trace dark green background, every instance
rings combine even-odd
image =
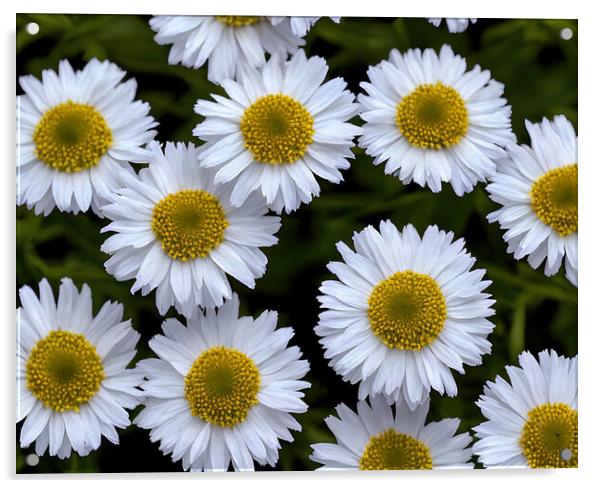
[[[552,279],[507,255],[499,225],[489,225],[484,217],[495,208],[481,184],[471,193],[459,199],[448,186],[438,195],[412,184],[404,187],[395,177],[389,176],[357,147],[356,158],[341,185],[332,185],[321,180],[322,195],[292,215],[284,215],[278,245],[265,251],[269,259],[267,271],[253,291],[231,280],[241,299],[243,313],[256,315],[267,308],[279,311],[279,324],[295,327],[295,340],[312,366],[307,379],[313,384],[306,394],[309,411],[297,417],[304,427],[292,443],[283,443],[277,469],[313,469],[318,466],[308,459],[311,443],[334,440],[323,421],[340,401],[355,408],[357,388],[342,381],[328,366],[313,330],[320,309],[316,298],[321,281],[332,278],[325,266],[330,260],[340,260],[334,245],[340,239],[350,244],[352,233],[388,217],[400,227],[411,222],[421,233],[431,223],[465,238],[467,247],[494,282],[488,290],[496,300],[495,330],[490,337],[494,349],[480,367],[467,368],[466,375],[454,374],[460,391],[456,398],[443,398],[434,392],[429,420],[460,416],[462,432],[484,421],[475,403],[484,383],[504,371],[505,364],[516,363],[516,355],[525,349],[535,352],[553,347],[558,353],[571,356],[577,354],[577,290],[560,273]],[[359,92],[359,83],[366,78],[367,67],[387,57],[391,48],[438,48],[446,42],[467,59],[469,68],[476,64],[491,70],[494,78],[506,85],[506,96],[513,108],[512,125],[520,142],[528,142],[523,121],[564,114],[577,126],[577,22],[566,20],[480,20],[461,34],[450,34],[445,27],[437,29],[424,19],[344,18],[339,25],[323,18],[307,35],[306,53],[324,56],[330,65],[330,77],[343,76],[353,92]],[[166,64],[169,47],[156,45],[146,16],[68,15],[17,15],[17,75],[33,74],[39,77],[43,68],[57,69],[59,59],[68,58],[77,69],[92,57],[113,61],[138,80],[138,98],[150,102],[152,115],[160,122],[158,140],[198,141],[190,133],[201,118],[191,110],[196,100],[223,91],[206,80],[206,67],[196,70]],[[95,311],[108,299],[120,301],[142,337],[137,360],[150,355],[146,342],[159,331],[162,318],[155,309],[154,294],[143,298],[129,294],[131,282],[119,283],[104,271],[106,256],[98,250],[105,237],[98,232],[105,223],[90,213],[76,216],[55,211],[46,219],[22,208],[17,209],[17,286],[35,285],[46,276],[57,291],[60,278],[69,275],[79,287],[85,282],[92,287]],[[180,471],[182,466],[160,452],[157,444],[151,444],[147,431],[132,427],[120,432],[120,446],[103,441],[101,448],[83,459],[76,455],[65,461],[45,455],[34,468],[27,465],[24,457],[34,449],[19,449],[17,425],[17,472],[69,472]],[[33,37],[25,31],[26,23],[38,22],[40,32]],[[571,27],[575,36],[567,42],[558,35],[563,27]]]

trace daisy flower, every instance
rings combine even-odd
[[[396,404],[395,414],[382,396],[377,396],[371,399],[371,406],[365,401],[358,402],[357,414],[344,404],[339,404],[336,409],[339,418],[331,415],[324,420],[336,438],[336,443],[321,443],[312,445],[313,452],[309,459],[324,465],[318,470],[350,469],[355,470],[413,470],[455,468],[474,468],[470,462],[471,450],[467,447],[472,437],[467,433],[456,435],[461,419],[445,419],[425,424],[426,417],[429,410],[429,403],[428,399],[413,411],[403,401]]]
[[[276,329],[277,312],[265,311],[257,318],[239,317],[239,298],[235,295],[216,311],[210,308],[204,315],[198,308],[185,326],[175,319],[167,319],[162,326],[164,335],[156,335],[148,344],[160,359],[146,359],[138,363],[148,379],[142,386],[146,394],[145,407],[134,421],[138,426],[150,430],[151,441],[160,441],[160,450],[166,454],[171,453],[174,462],[181,459],[184,470],[227,470],[230,464],[237,470],[254,470],[253,461],[274,466],[278,458],[279,440],[293,441],[289,430],[302,430],[290,413],[301,413],[307,410],[301,390],[310,387],[309,383],[300,380],[310,368],[297,346],[286,347],[294,333],[291,327]]]
[[[466,60],[453,52],[449,45],[444,45],[438,56],[433,49],[412,49],[403,54],[393,48],[388,59],[368,69],[369,82],[363,82],[359,85],[368,93],[357,96],[361,106],[360,116],[365,122],[359,144],[371,156],[376,157],[374,164],[378,165],[386,161],[384,173],[396,175],[405,185],[413,181],[423,187],[427,185],[434,192],[440,192],[442,182],[450,182],[456,194],[460,196],[471,191],[477,183],[493,176],[496,168],[495,160],[504,156],[503,146],[515,140],[510,121],[511,108],[502,97],[504,85],[492,79],[489,70],[482,71],[479,65],[467,72]]]
[[[208,63],[208,79],[217,84],[226,79],[232,79],[243,65],[258,67],[265,63],[265,53],[272,55],[279,54],[284,57],[295,52],[299,46],[305,45],[305,41],[298,35],[294,33],[289,22],[279,22],[274,26],[269,17],[249,16],[155,16],[150,21],[150,27],[157,33],[154,39],[159,45],[172,44],[168,60],[170,64],[179,64],[196,69]]]
[[[577,137],[571,123],[561,114],[550,121],[545,117],[541,123],[535,124],[526,121],[526,126],[531,139],[531,146],[511,144],[506,149],[507,157],[499,162],[498,171],[487,188],[491,199],[503,207],[487,216],[490,222],[498,222],[505,231],[504,239],[508,244],[508,252],[514,254],[515,259],[521,259],[527,255],[530,266],[537,269],[546,260],[544,272],[548,276],[556,274],[564,261],[566,278],[577,287],[578,217],[578,188]]]
[[[222,85],[230,98],[212,95],[215,101],[198,100],[194,110],[205,118],[192,132],[206,143],[201,148],[199,158],[203,167],[218,167],[216,182],[235,181],[231,202],[239,207],[252,191],[259,189],[267,201],[269,208],[279,213],[284,209],[288,213],[298,208],[302,202],[307,203],[321,191],[315,175],[337,184],[343,179],[339,170],[349,168],[348,158],[352,158],[353,137],[361,132],[359,128],[345,121],[355,114],[357,106],[342,77],[323,83],[329,68],[323,58],[314,56],[307,59],[301,49],[287,62],[274,55],[264,67],[255,70],[245,69],[237,81],[227,80]]]
[[[540,352],[538,361],[530,352],[523,352],[519,357],[519,367],[511,366],[506,367],[510,383],[497,375],[495,382],[487,382],[477,404],[487,420],[473,429],[479,439],[473,446],[473,451],[485,467],[508,466],[527,466],[533,468],[566,468],[578,466],[578,460],[577,357],[565,358],[552,350]]]
[[[84,284],[80,293],[70,278],[62,278],[57,301],[47,280],[43,279],[39,284],[39,298],[28,285],[18,290],[22,307],[17,309],[17,423],[24,419],[20,435],[20,446],[25,449],[35,441],[35,451],[39,457],[48,449],[50,455],[66,459],[74,449],[81,457],[100,447],[102,435],[115,445],[119,440],[115,427],[124,428],[130,425],[127,409],[132,409],[139,404],[140,391],[136,388],[144,379],[139,370],[125,368],[135,356],[139,335],[131,326],[131,320],[123,321],[123,306],[115,302],[106,301],[95,317],[92,311],[92,300],[90,288]]]
[[[277,25],[283,21],[287,20],[290,24],[291,29],[294,34],[300,37],[305,36],[311,28],[321,17],[304,17],[294,16],[292,17],[270,17],[270,20],[273,25]],[[328,17],[336,23],[340,23],[341,17]]]
[[[156,141],[148,145],[151,152],[150,165],[136,174],[124,176],[124,187],[114,193],[111,203],[102,208],[105,214],[112,222],[101,230],[116,232],[103,243],[101,250],[112,256],[105,264],[106,271],[120,281],[135,279],[131,292],[141,291],[144,296],[156,288],[156,305],[162,315],[172,306],[188,317],[198,306],[207,307],[219,306],[233,294],[226,275],[230,275],[250,288],[254,288],[256,279],[265,273],[267,259],[259,248],[273,245],[278,241],[274,235],[280,227],[280,217],[264,215],[268,212],[264,200],[255,192],[241,202],[242,207],[233,207],[229,202],[231,185],[214,183],[214,170],[198,167],[198,149],[191,145],[167,143],[164,154]]]
[[[60,61],[58,71],[42,70],[42,82],[31,75],[21,77],[19,81],[25,94],[17,97],[17,205],[26,204],[28,208],[34,208],[36,214],[48,215],[56,206],[60,211],[76,213],[86,211],[91,207],[96,213],[109,194],[122,183],[119,175],[124,171],[133,172],[129,162],[145,162],[149,154],[144,147],[155,135],[156,131],[152,130],[157,124],[149,114],[150,108],[148,104],[135,99],[137,82],[133,79],[121,83],[127,73],[111,62],[91,59],[81,71],[74,71],[67,59]]]
[[[491,346],[487,338],[495,326],[486,318],[494,314],[490,295],[482,292],[492,283],[483,279],[485,270],[471,270],[476,260],[465,250],[463,238],[453,241],[453,233],[441,231],[435,226],[429,226],[421,239],[413,225],[408,225],[400,232],[393,223],[380,221],[380,232],[371,226],[353,235],[355,252],[342,242],[336,244],[344,262],[330,262],[327,267],[339,280],[325,280],[319,290],[323,293],[318,298],[324,311],[320,313],[319,323],[315,328],[330,364],[343,379],[354,384],[359,382],[359,399],[383,393],[389,403],[402,398],[413,409],[428,397],[431,387],[441,394],[456,395],[457,389],[451,369],[464,373],[463,364],[473,366],[481,364],[481,356],[490,352]]]
[[[451,33],[460,33],[465,31],[468,27],[470,23],[474,24],[478,20],[475,18],[428,18],[428,22],[434,25],[435,27],[439,27],[442,21],[445,20],[447,25],[448,31]]]

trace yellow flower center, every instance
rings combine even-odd
[[[359,466],[361,470],[417,470],[432,469],[432,461],[429,448],[422,442],[410,436],[398,432],[393,429],[390,429],[370,438],[359,461]]]
[[[241,27],[253,25],[260,21],[262,17],[256,16],[214,16],[217,20],[229,26],[234,27]]]
[[[163,251],[173,259],[184,261],[205,256],[222,242],[228,223],[223,209],[218,199],[208,192],[201,190],[180,190],[167,196],[157,203],[153,210],[151,226],[153,231],[161,243]]]
[[[44,338],[39,340],[31,351],[26,364],[26,384],[31,393],[47,407],[57,412],[62,412],[70,410],[79,411],[80,405],[87,403],[97,392],[105,376],[101,359],[95,348],[83,335],[65,331],[53,330]]]
[[[269,94],[258,99],[246,109],[240,123],[241,130],[246,148],[250,151],[258,162],[277,165],[293,163],[304,155],[308,146],[313,142],[314,122],[310,113],[302,104],[288,95],[280,94]]]
[[[440,149],[452,146],[460,142],[468,130],[468,113],[463,99],[455,89],[440,82],[432,84],[423,84],[416,87],[414,91],[404,97],[397,106],[396,123],[403,136],[414,146],[427,149]]]
[[[564,403],[547,403],[538,406],[529,411],[519,443],[522,450],[531,468],[565,468],[578,466],[578,412]]]
[[[428,345],[438,336],[443,329],[446,317],[446,304],[445,299],[436,281],[429,276],[411,271],[404,271],[395,273],[375,286],[368,300],[368,318],[373,332],[385,344],[391,348],[410,350],[419,350]]]
[[[189,404],[192,415],[199,417],[204,421],[224,427],[232,427],[244,421],[251,407],[259,403],[257,398],[261,381],[259,370],[253,361],[245,354],[235,349],[222,346],[217,346],[206,350],[196,359],[185,379],[185,396]]]
[[[70,173],[82,171],[97,165],[102,157],[112,145],[112,132],[102,115],[91,105],[84,104],[67,101],[56,106],[45,112],[33,131],[33,139],[37,158],[50,167],[57,170]]]
[[[570,165],[550,170],[536,180],[531,189],[531,205],[538,218],[545,224],[551,227],[561,236],[567,236],[578,231],[578,168],[576,163]]]

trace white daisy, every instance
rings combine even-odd
[[[131,326],[131,320],[123,321],[123,306],[115,302],[106,301],[97,315],[93,316],[91,290],[85,283],[80,293],[70,278],[62,278],[57,303],[48,281],[44,278],[39,285],[39,299],[29,286],[23,286],[19,291],[22,308],[17,308],[17,422],[25,419],[21,429],[20,442],[22,449],[34,442],[37,455],[42,456],[48,447],[50,455],[67,458],[74,449],[81,457],[100,447],[102,435],[115,445],[119,440],[115,427],[124,428],[130,425],[127,409],[132,409],[139,404],[140,390],[136,389],[144,378],[139,370],[125,368],[135,355],[139,335]]]
[[[214,183],[214,170],[198,167],[198,149],[191,145],[167,143],[164,154],[156,141],[148,145],[151,152],[150,165],[137,174],[124,176],[125,187],[115,191],[111,203],[102,208],[104,213],[113,222],[101,230],[116,232],[104,242],[100,249],[113,256],[105,263],[105,269],[119,281],[136,279],[131,289],[133,294],[140,289],[144,296],[156,289],[156,305],[162,315],[173,305],[181,313],[187,316],[193,313],[197,305],[204,307],[219,306],[233,294],[226,275],[230,275],[250,288],[254,288],[256,279],[265,273],[267,259],[259,248],[273,245],[278,241],[274,235],[280,227],[280,217],[265,215],[267,211],[264,201],[258,193],[249,194],[240,207],[233,207],[229,202],[232,185]]]
[[[353,384],[359,382],[359,398],[363,399],[370,395],[384,394],[389,402],[402,398],[413,408],[424,401],[432,388],[441,393],[456,396],[457,390],[451,369],[464,373],[463,364],[473,366],[481,364],[481,356],[490,352],[491,346],[487,338],[494,326],[486,317],[493,315],[491,295],[481,292],[492,283],[482,279],[486,271],[479,269],[471,270],[476,260],[464,249],[464,239],[453,241],[453,233],[441,231],[435,226],[428,226],[422,239],[413,226],[408,224],[400,233],[393,223],[380,221],[380,234],[372,225],[353,235],[355,253],[341,241],[336,245],[345,262],[330,262],[328,268],[340,281],[323,281],[320,291],[324,294],[318,297],[324,310],[315,329],[325,350],[325,356],[335,371]]]
[[[393,48],[388,60],[368,69],[369,82],[359,84],[368,93],[357,96],[362,106],[360,116],[365,122],[359,144],[370,156],[374,156],[376,166],[386,161],[385,174],[395,174],[405,185],[413,181],[422,186],[427,185],[434,192],[440,192],[442,182],[450,182],[456,194],[461,195],[472,190],[477,183],[493,176],[496,168],[495,160],[504,156],[503,146],[515,140],[510,121],[511,108],[502,97],[504,85],[492,79],[489,70],[482,71],[479,65],[466,72],[466,60],[453,52],[449,45],[444,45],[438,56],[433,49],[412,49],[403,54]]]
[[[217,182],[236,181],[231,201],[235,205],[240,206],[249,193],[258,188],[267,200],[269,208],[279,213],[284,209],[287,213],[297,209],[302,202],[307,203],[321,191],[315,175],[337,184],[342,180],[341,169],[349,168],[348,158],[352,158],[353,137],[360,133],[360,129],[346,121],[355,114],[357,105],[343,78],[335,78],[323,84],[328,68],[325,59],[315,56],[308,59],[301,49],[287,62],[274,55],[265,66],[258,70],[245,69],[237,82],[228,79],[222,84],[230,99],[213,94],[214,101],[198,100],[194,110],[206,118],[192,132],[205,142],[199,156],[203,167],[219,167],[216,177]]]
[[[541,123],[535,124],[525,121],[531,140],[531,146],[511,144],[506,149],[507,157],[499,162],[498,171],[487,188],[491,199],[503,207],[487,216],[490,222],[499,222],[502,229],[507,230],[503,238],[508,244],[508,251],[518,260],[528,255],[528,262],[535,269],[546,259],[544,272],[548,276],[556,274],[564,261],[566,277],[577,287],[578,219],[578,188],[577,137],[571,124],[563,115],[554,117],[551,122],[545,118]]]
[[[305,17],[294,16],[290,17],[270,17],[270,20],[273,25],[277,25],[285,20],[289,22],[292,31],[296,36],[302,37],[306,35],[311,28],[321,17]],[[341,17],[328,17],[336,23],[340,23]]]
[[[217,311],[211,308],[204,315],[198,308],[185,326],[175,319],[167,319],[162,326],[164,335],[156,335],[148,344],[160,359],[147,359],[138,363],[148,379],[142,386],[147,396],[145,407],[134,421],[138,426],[150,430],[151,441],[160,441],[160,450],[166,454],[171,453],[174,462],[181,459],[185,470],[227,470],[231,462],[235,470],[254,470],[253,459],[262,465],[274,466],[278,458],[279,440],[293,441],[289,429],[302,430],[290,413],[301,413],[307,410],[301,390],[311,385],[300,379],[309,371],[307,360],[300,360],[301,353],[298,347],[286,347],[294,333],[291,327],[276,329],[277,312],[265,311],[256,319],[238,316],[239,302],[236,294]]]
[[[293,32],[289,23],[284,22],[273,25],[269,17],[247,16],[155,16],[150,21],[151,28],[157,33],[154,39],[159,45],[172,44],[168,61],[170,65],[180,63],[187,67],[199,68],[208,62],[208,79],[215,83],[220,83],[226,79],[233,79],[243,65],[258,67],[265,63],[265,54],[279,54],[284,57],[295,52],[299,46],[305,45],[305,41]]]
[[[149,104],[134,99],[137,85],[134,79],[121,83],[127,73],[111,62],[91,59],[81,71],[74,71],[67,60],[60,60],[58,74],[52,70],[43,70],[41,82],[32,75],[22,76],[19,81],[25,94],[17,97],[17,204],[35,208],[35,213],[47,215],[57,206],[61,211],[76,213],[92,208],[96,213],[108,194],[122,183],[119,175],[125,170],[133,173],[129,162],[145,162],[149,154],[144,147],[154,136],[156,131],[150,129],[158,125],[149,114]]]
[[[483,393],[476,403],[488,420],[473,429],[479,439],[473,446],[473,451],[485,467],[528,466],[532,468],[565,468],[578,466],[578,410],[577,357],[565,358],[552,350],[539,352],[539,362],[530,352],[523,352],[519,357],[520,367],[506,366],[510,384],[498,375],[494,382],[487,382]]]
[[[382,395],[371,398],[372,407],[365,401],[358,402],[357,414],[344,404],[339,404],[336,408],[339,417],[329,416],[324,420],[336,438],[336,444],[326,443],[313,444],[310,459],[323,465],[319,470],[353,469],[368,470],[411,470],[457,468],[474,468],[470,462],[471,450],[467,447],[471,440],[469,433],[456,434],[461,419],[445,419],[424,425],[429,408],[428,399],[413,411],[403,402],[396,403],[395,416]]]
[[[447,27],[450,33],[460,33],[465,31],[468,27],[470,23],[474,24],[478,20],[475,18],[428,18],[428,22],[432,24],[436,27],[439,27],[443,19],[446,21]]]

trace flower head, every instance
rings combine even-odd
[[[75,213],[87,211],[91,207],[97,213],[112,191],[121,186],[123,173],[133,173],[130,162],[145,162],[150,154],[144,146],[154,137],[156,131],[152,130],[157,124],[149,114],[149,104],[134,99],[136,92],[136,80],[121,82],[127,73],[111,62],[91,59],[81,71],[74,71],[67,59],[60,61],[58,72],[44,69],[41,82],[31,75],[21,77],[19,81],[25,93],[17,98],[17,203],[26,205],[37,213],[49,214],[56,206],[62,211]]]
[[[39,283],[39,298],[29,286],[23,286],[19,292],[22,307],[17,310],[17,422],[26,419],[21,428],[20,443],[23,449],[35,441],[35,451],[40,457],[48,449],[50,455],[67,458],[74,449],[81,457],[100,447],[102,435],[115,445],[119,440],[115,427],[124,428],[130,425],[127,409],[132,409],[139,404],[140,392],[137,388],[144,378],[138,369],[125,369],[135,355],[139,335],[131,326],[130,320],[123,321],[123,305],[113,302],[105,302],[95,317],[92,312],[92,300],[90,288],[85,283],[80,292],[69,278],[62,278],[57,301],[46,278]]]
[[[290,413],[304,413],[307,407],[299,390],[309,387],[309,383],[301,380],[309,369],[297,346],[286,347],[293,335],[292,328],[276,328],[278,314],[267,310],[256,319],[238,316],[239,302],[235,293],[221,308],[203,313],[197,309],[185,326],[175,319],[168,319],[163,324],[163,334],[154,337],[148,345],[160,358],[143,360],[139,364],[148,379],[142,386],[147,396],[144,409],[134,421],[138,426],[150,430],[151,441],[160,441],[160,449],[165,453],[172,453],[173,462],[181,459],[185,470],[227,470],[231,463],[236,470],[253,470],[253,461],[274,466],[278,458],[279,440],[293,441],[289,430],[301,430],[300,426]]]
[[[445,44],[438,55],[433,49],[412,49],[403,54],[395,49],[391,51],[389,59],[368,70],[369,82],[360,83],[366,93],[358,96],[361,107],[360,116],[365,122],[359,144],[371,156],[375,157],[374,165],[385,162],[385,173],[396,175],[405,185],[413,181],[421,186],[427,185],[433,192],[441,191],[442,182],[449,182],[457,195],[472,191],[477,182],[493,177],[496,169],[495,160],[505,156],[503,146],[516,140],[511,130],[510,108],[502,97],[504,86],[491,78],[490,72],[477,66],[467,72],[465,59],[455,53]]]
[[[486,467],[503,466],[528,466],[532,468],[562,468],[578,466],[578,411],[577,357],[565,358],[552,350],[540,352],[537,358],[527,351],[519,355],[519,366],[506,366],[510,384],[498,375],[494,382],[488,381],[477,403],[487,420],[473,429],[479,439],[473,446],[473,452]]]
[[[201,147],[199,158],[202,167],[217,167],[216,182],[234,182],[231,202],[238,207],[250,193],[258,188],[267,201],[269,208],[279,213],[284,209],[288,214],[320,193],[316,175],[336,184],[342,180],[341,170],[349,167],[349,159],[355,157],[351,151],[354,136],[360,132],[359,128],[346,122],[356,111],[353,94],[346,90],[346,83],[340,77],[323,83],[328,70],[325,59],[315,56],[308,58],[301,49],[288,62],[274,55],[262,69],[244,70],[238,81],[228,80],[222,84],[230,98],[213,95],[214,101],[198,100],[194,110],[205,118],[192,132],[206,143]]]
[[[460,419],[446,419],[426,424],[425,420],[429,410],[429,403],[428,399],[413,411],[402,401],[395,404],[395,414],[382,396],[376,396],[371,399],[371,405],[363,400],[357,403],[357,414],[344,404],[339,404],[336,408],[338,416],[328,416],[325,421],[336,438],[336,444],[322,443],[312,445],[313,452],[309,459],[324,465],[317,469],[323,470],[344,469],[377,470],[413,470],[466,467],[473,468],[470,462],[471,450],[467,447],[471,440],[470,434],[466,433],[455,435],[460,423]]]
[[[544,118],[541,123],[533,124],[527,121],[526,126],[531,138],[531,146],[511,144],[506,148],[507,156],[499,162],[498,172],[487,187],[491,200],[503,206],[487,216],[490,222],[498,222],[505,231],[504,239],[508,244],[508,250],[518,260],[528,255],[528,262],[534,269],[546,261],[544,272],[548,276],[556,274],[564,261],[566,277],[576,286],[577,282],[578,220],[578,186],[577,137],[571,123],[563,116],[557,116],[551,121]]]
[[[191,145],[167,143],[164,151],[156,141],[149,146],[152,154],[149,167],[141,170],[138,175],[124,175],[125,187],[117,190],[102,212],[113,221],[102,230],[115,232],[100,248],[112,257],[104,264],[107,271],[120,281],[134,279],[132,294],[139,290],[145,295],[156,289],[156,303],[160,313],[165,314],[172,305],[180,312],[188,317],[198,306],[207,307],[219,306],[233,294],[226,275],[232,276],[252,289],[256,279],[264,274],[268,260],[259,248],[273,245],[278,241],[274,235],[280,227],[280,218],[266,215],[267,210],[262,198],[256,193],[247,196],[240,207],[231,206],[229,199],[233,185],[215,183],[215,170],[198,167],[198,149]]]
[[[442,394],[456,395],[457,388],[450,370],[464,372],[463,365],[480,365],[482,355],[490,352],[491,346],[487,338],[495,326],[486,318],[494,314],[491,307],[494,302],[483,290],[492,282],[483,279],[485,270],[471,270],[476,260],[466,252],[462,238],[453,242],[453,233],[442,232],[435,226],[429,226],[421,238],[411,224],[400,232],[391,221],[380,222],[380,232],[370,226],[353,236],[355,252],[341,242],[336,245],[345,262],[330,262],[328,267],[339,279],[324,281],[320,289],[322,293],[318,298],[324,310],[315,329],[330,365],[347,381],[359,384],[359,398],[381,394],[391,403],[402,398],[413,409],[429,396],[431,388]]]
[[[155,16],[150,21],[151,28],[156,32],[155,41],[160,45],[172,44],[169,56],[169,64],[179,64],[196,69],[208,63],[208,79],[216,84],[234,78],[243,66],[259,67],[265,63],[266,53],[273,55],[279,54],[285,57],[295,52],[299,46],[305,45],[305,41],[293,31],[291,25],[286,22],[272,22],[269,17],[247,16]]]

